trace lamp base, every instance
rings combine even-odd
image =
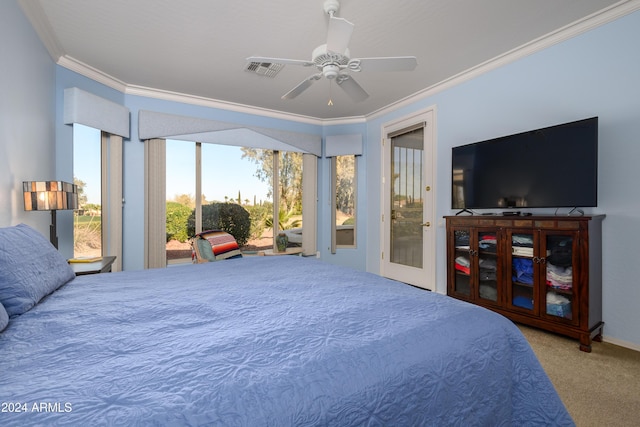
[[[51,215],[50,236],[50,241],[55,248],[58,249],[58,240],[56,226],[57,225],[56,218],[56,210],[51,210]]]

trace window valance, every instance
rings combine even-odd
[[[84,125],[107,132],[111,134],[129,138],[130,134],[130,118],[129,109],[123,106],[75,87],[73,88],[68,88],[64,90],[64,106],[63,119],[65,124],[71,124],[76,123]]]
[[[308,153],[321,157],[321,137],[316,135],[219,121],[150,111],[141,109],[138,113],[138,122],[139,139],[144,141],[155,138],[160,138],[239,146]]]
[[[346,155],[362,155],[363,151],[362,134],[346,134],[342,135],[327,136],[325,140],[325,157],[332,157]]]

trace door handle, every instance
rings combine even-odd
[[[430,227],[430,222],[426,222],[421,225],[425,227]]]

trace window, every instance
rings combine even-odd
[[[219,204],[231,204],[240,206],[249,214],[250,230],[245,239],[236,236],[244,251],[258,251],[273,248],[274,228],[285,230],[290,237],[290,245],[301,245],[302,209],[302,167],[303,157],[301,153],[184,141],[166,140],[166,257],[169,264],[191,262],[191,247],[188,239],[200,231],[212,228],[211,219],[213,210],[219,209]],[[274,211],[274,165],[278,166],[276,191],[278,196],[277,222],[273,223]],[[227,206],[226,210],[238,208]]]
[[[74,256],[107,255],[117,257],[112,265],[112,272],[121,271],[123,266],[122,248],[123,180],[122,168],[123,156],[123,138],[129,137],[129,110],[122,106],[77,88],[66,88],[64,92],[64,123],[73,125],[73,151],[74,181],[80,181],[82,187],[80,215],[74,218]]]
[[[276,151],[266,150],[262,150],[272,158],[271,162],[265,162],[272,170],[274,166],[278,166],[277,180],[277,184],[274,191],[273,178],[273,172],[269,172],[270,192],[278,191],[277,203],[278,207],[276,214],[278,219],[277,226],[277,230],[284,231],[287,235],[291,244],[300,245],[302,237],[301,233],[302,229],[302,179],[303,157],[301,153]],[[269,221],[268,224],[273,231],[273,224]],[[273,216],[273,212],[269,215]]]
[[[292,151],[303,153],[305,191],[303,201],[307,213],[305,222],[307,226],[301,231],[304,236],[302,250],[304,254],[314,254],[317,246],[316,242],[317,178],[317,158],[322,153],[322,139],[319,135],[252,126],[243,126],[239,127],[235,124],[205,119],[192,120],[183,116],[140,110],[138,114],[138,134],[140,139],[145,141],[145,243],[144,268],[158,268],[166,266],[166,158],[165,141],[167,129],[176,126],[186,133],[171,137],[185,141],[199,140],[205,148],[206,144],[225,145],[270,150],[273,161],[279,158],[272,153]],[[216,185],[220,186],[231,182],[230,177],[223,177]],[[251,201],[242,190],[239,199]],[[278,189],[280,183],[273,178],[271,184]],[[227,194],[228,200],[238,199],[236,195]],[[201,164],[204,171],[208,166],[203,159]],[[258,178],[253,171],[249,176]],[[276,203],[272,211],[280,207]],[[275,191],[274,197],[279,196],[279,192]],[[197,194],[205,191],[196,189]],[[268,182],[259,178],[263,184]]]
[[[332,157],[332,185],[334,197],[332,197],[332,248],[351,248],[356,246],[356,155],[341,155]],[[336,253],[333,249],[331,253]]]
[[[191,262],[191,247],[188,240],[190,236],[187,230],[188,222],[196,207],[196,152],[201,150],[193,142],[166,140],[166,259],[169,264]]]
[[[101,131],[84,125],[74,124],[73,129],[73,168],[74,182],[78,187],[78,209],[74,214],[74,257],[102,256],[102,199],[101,195],[102,181],[101,173],[102,169],[101,154]]]

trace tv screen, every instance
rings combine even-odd
[[[528,208],[597,207],[598,122],[598,117],[586,119],[452,148],[452,209]]]

